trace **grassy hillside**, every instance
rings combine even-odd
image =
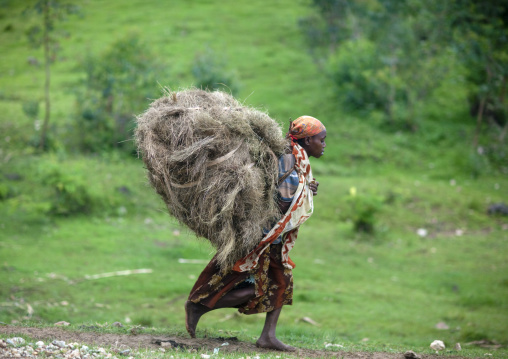
[[[328,128],[326,156],[311,163],[321,186],[314,217],[302,228],[291,258],[296,262],[294,305],[283,310],[278,331],[282,339],[296,346],[322,348],[324,342],[341,344],[350,349],[381,350],[410,346],[424,353],[433,339],[443,339],[448,346],[482,339],[508,344],[508,285],[506,257],[508,233],[508,217],[486,215],[487,207],[508,199],[506,174],[469,155],[474,124],[466,120],[455,123],[424,122],[419,133],[387,133],[363,116],[343,113],[338,109],[332,85],[308,57],[296,21],[307,12],[308,1],[220,1],[151,1],[83,1],[80,16],[71,16],[56,25],[70,34],[60,40],[61,51],[52,67],[52,131],[58,142],[65,143],[66,129],[71,124],[75,103],[74,91],[85,74],[79,64],[86,52],[99,52],[127,32],[135,30],[166,65],[169,75],[158,80],[161,85],[175,88],[192,86],[191,64],[195,56],[209,47],[225,58],[242,83],[239,98],[248,105],[265,109],[285,126],[287,120],[306,113],[322,120]],[[51,153],[37,154],[30,143],[37,134],[33,121],[23,113],[22,104],[33,99],[43,100],[44,67],[29,65],[28,56],[42,60],[41,50],[30,49],[24,32],[35,19],[22,17],[23,2],[6,1],[0,11],[0,164],[0,321],[7,323],[34,320],[49,323],[65,320],[74,324],[118,321],[181,333],[184,327],[183,304],[196,277],[212,254],[211,248],[168,217],[160,200],[147,184],[140,159],[116,152],[85,155],[72,153],[59,144]],[[198,336],[219,335],[225,331],[250,342],[261,332],[263,316],[235,316],[233,309],[208,313],[198,327]],[[86,276],[130,269],[151,269],[152,273],[92,279]],[[374,225],[372,234],[354,231],[354,222],[363,219]],[[468,352],[481,356],[487,351],[501,358],[507,350],[484,350]],[[70,205],[82,214],[63,216]],[[64,187],[70,197],[56,196]],[[183,263],[180,259],[198,260],[197,264]],[[442,321],[449,329],[435,328]],[[318,326],[304,321],[309,316]]]

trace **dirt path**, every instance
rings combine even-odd
[[[166,350],[177,347],[187,350],[202,350],[212,353],[215,348],[220,348],[221,352],[230,353],[234,352],[245,353],[274,353],[274,351],[258,348],[252,343],[238,341],[236,338],[200,338],[194,339],[172,336],[141,334],[136,335],[120,334],[110,334],[64,330],[60,328],[38,328],[7,326],[0,326],[0,333],[10,336],[21,335],[26,335],[38,340],[48,341],[57,340],[62,340],[68,343],[74,342],[103,347],[109,346],[115,349],[148,349],[155,350],[164,346]],[[330,351],[305,349],[301,348],[294,355],[284,354],[284,357],[307,358],[384,359],[393,358],[404,359],[403,353],[383,353]],[[439,358],[443,356],[423,354],[419,356],[423,359]],[[447,359],[460,359],[465,358],[460,356],[446,356]],[[221,346],[227,341],[229,345]]]

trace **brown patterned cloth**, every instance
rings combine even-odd
[[[195,303],[199,303],[213,309],[218,300],[228,292],[243,285],[249,278],[253,277],[254,281],[256,297],[238,307],[240,312],[246,314],[253,314],[272,311],[286,305],[292,305],[293,289],[293,279],[292,270],[284,267],[281,259],[282,243],[272,244],[260,257],[258,266],[252,270],[244,272],[239,272],[231,270],[224,272],[220,272],[215,256],[203,271],[196,282],[189,296],[189,300]]]

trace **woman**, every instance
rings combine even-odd
[[[277,340],[275,333],[277,322],[283,305],[291,305],[293,288],[292,270],[295,266],[288,255],[295,242],[299,226],[309,218],[313,210],[312,197],[317,194],[319,183],[313,179],[308,157],[319,158],[324,154],[326,130],[321,121],[309,116],[302,116],[292,122],[287,136],[291,141],[291,152],[279,157],[279,173],[278,202],[282,217],[265,235],[257,247],[245,257],[235,263],[232,269],[225,272],[220,272],[215,257],[205,268],[196,282],[185,305],[186,313],[186,327],[191,337],[195,338],[195,330],[201,316],[211,310],[235,307],[243,314],[267,313],[264,328],[256,344],[260,347],[292,352],[296,349]]]

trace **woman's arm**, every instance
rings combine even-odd
[[[278,204],[280,210],[282,214],[285,214],[288,210],[291,204],[291,202],[289,202],[283,201],[279,199]],[[314,196],[318,195],[317,194],[319,183],[314,178],[313,181],[309,184],[309,188],[313,193]]]
[[[282,214],[285,214],[288,210],[291,204],[291,202],[287,202],[280,200],[279,199],[278,204],[279,208]]]
[[[317,194],[319,184],[320,183],[316,181],[314,177],[313,179],[309,185],[310,190],[312,191],[314,196],[318,195]]]

